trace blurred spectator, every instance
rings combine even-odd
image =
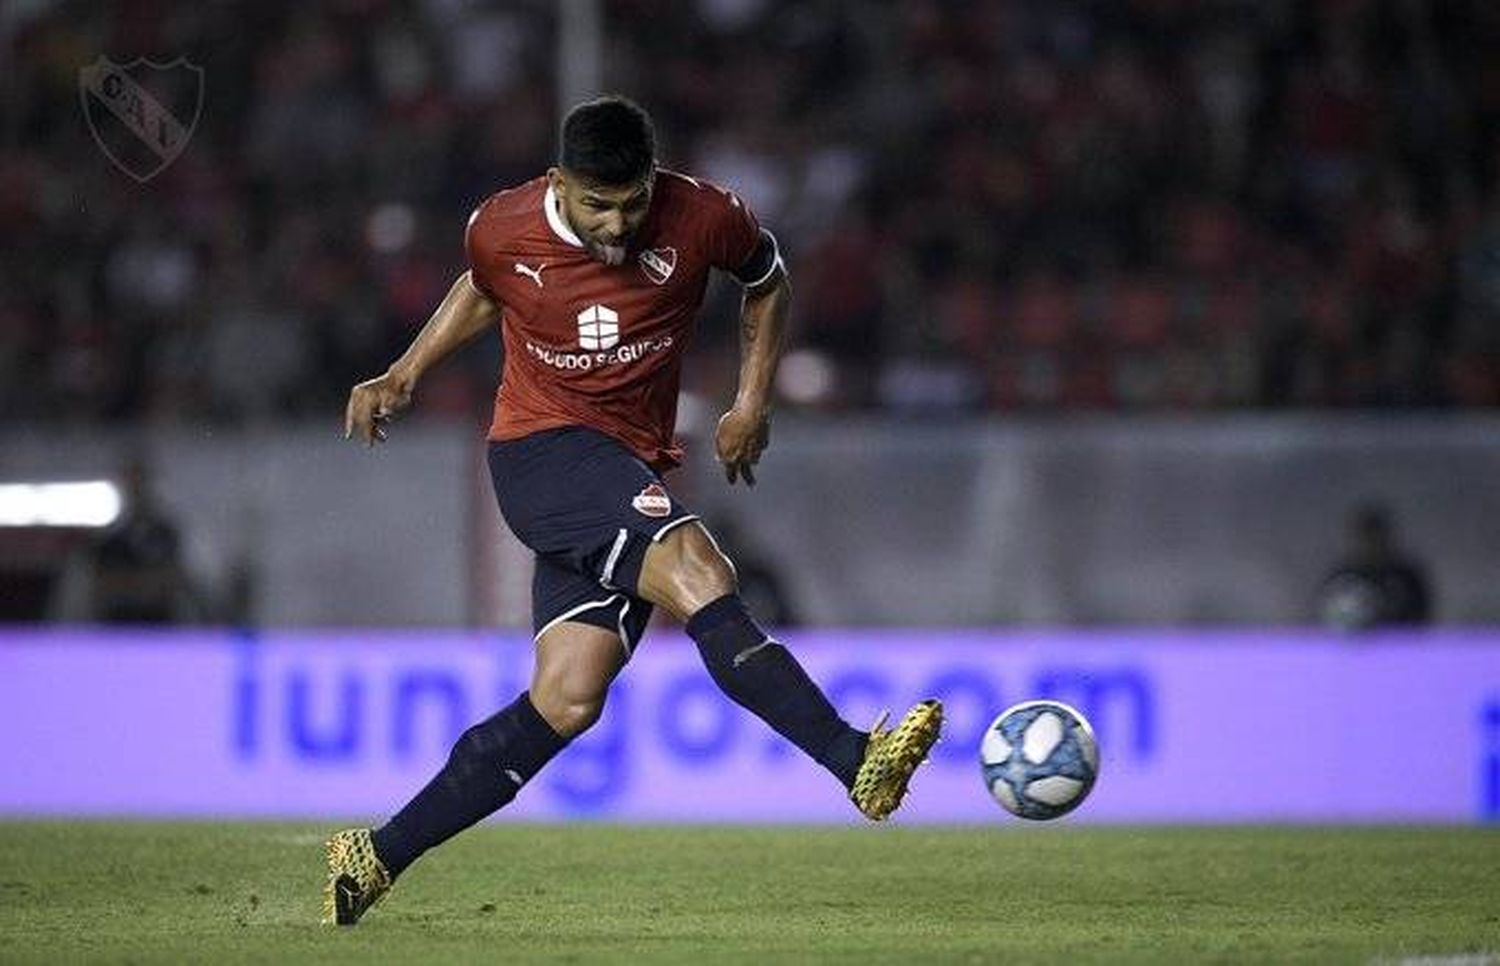
[[[185,568],[178,527],[156,499],[145,462],[133,460],[126,465],[119,480],[123,501],[123,514],[96,542],[85,547],[70,579],[72,600],[59,606],[70,612],[56,615],[71,620],[144,625],[201,621],[208,617],[201,594]]]
[[[1319,586],[1317,604],[1318,615],[1325,624],[1345,630],[1364,630],[1380,626],[1426,624],[1433,615],[1428,579],[1423,567],[1397,544],[1391,511],[1382,504],[1370,503],[1357,508],[1350,514],[1347,525],[1348,551]]]
[[[809,4],[783,0],[605,0],[605,84],[638,98],[660,119],[666,160],[733,181],[777,230],[800,290],[798,332],[833,370],[817,405],[923,411],[1500,406],[1500,340],[1497,335],[1500,92],[1491,52],[1500,46],[1500,7],[1486,0],[1348,0],[1335,4],[1217,2]],[[0,271],[0,412],[30,420],[251,420],[337,411],[335,391],[403,345],[461,266],[463,219],[488,192],[551,159],[559,5],[528,1],[495,9],[458,0],[343,0],[258,6],[252,18],[234,5],[39,3],[0,5],[0,231],[14,239]],[[121,63],[186,57],[205,71],[204,108],[185,151],[143,186],[112,169],[79,119],[77,70],[103,54]],[[456,370],[453,409],[484,407],[493,368],[475,361]],[[733,300],[717,299],[702,338],[733,340]]]

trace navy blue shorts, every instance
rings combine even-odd
[[[628,653],[633,650],[649,620],[652,606],[635,594],[646,549],[676,527],[698,518],[674,499],[658,475],[615,438],[581,426],[541,431],[520,439],[489,443],[488,461],[501,513],[516,536],[537,555],[533,585],[533,628],[537,637],[562,621],[577,621],[617,632]]]

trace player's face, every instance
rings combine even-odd
[[[624,264],[631,239],[645,222],[649,210],[655,175],[649,175],[640,182],[621,186],[603,185],[583,179],[554,167],[547,174],[559,203],[563,217],[593,257],[609,265]]]

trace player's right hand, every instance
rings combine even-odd
[[[346,407],[345,439],[357,438],[369,446],[387,439],[386,424],[410,407],[416,379],[393,367],[382,375],[362,382],[353,387]]]

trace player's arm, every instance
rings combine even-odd
[[[763,276],[740,279],[747,282],[740,318],[741,356],[738,388],[733,406],[719,420],[715,438],[717,455],[731,485],[741,476],[747,485],[755,485],[753,467],[769,442],[771,395],[776,371],[785,345],[791,293],[790,283],[772,238],[768,235],[770,265]]]
[[[468,271],[458,277],[441,303],[403,354],[381,375],[357,384],[351,391],[346,409],[345,438],[356,437],[369,446],[386,438],[385,423],[409,408],[417,384],[426,372],[498,322],[501,308],[474,285]]]

